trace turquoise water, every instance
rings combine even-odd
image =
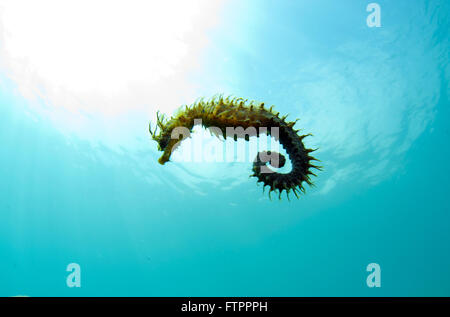
[[[315,135],[305,140],[309,147],[320,147],[316,153],[324,168],[299,200],[270,200],[250,178],[251,162],[175,162],[162,166],[156,162],[160,154],[149,137],[147,127],[157,108],[170,115],[174,108],[166,108],[147,95],[132,100],[142,108],[131,108],[113,117],[101,113],[89,114],[89,106],[66,116],[56,116],[59,99],[51,99],[50,90],[31,96],[25,88],[41,87],[33,81],[20,81],[8,67],[8,59],[2,44],[0,107],[0,295],[57,296],[450,296],[450,210],[448,201],[450,185],[449,108],[449,21],[450,6],[448,1],[378,1],[381,11],[381,27],[367,27],[367,1],[226,1],[217,13],[220,21],[206,32],[207,44],[198,52],[201,62],[189,70],[190,93],[179,98],[179,104],[195,102],[195,97],[225,93],[275,104],[277,110],[300,119],[297,126]],[[378,263],[381,269],[381,287],[367,287],[368,263]],[[68,263],[79,263],[81,287],[67,287]],[[88,119],[74,128],[66,129],[76,118]],[[68,93],[66,98],[84,97]],[[169,86],[163,94],[172,94]]]

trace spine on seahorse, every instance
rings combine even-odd
[[[264,187],[269,186],[269,196],[271,191],[278,191],[280,197],[284,189],[287,193],[288,197],[291,190],[297,198],[299,191],[305,192],[303,182],[313,186],[310,175],[317,176],[310,170],[313,168],[321,170],[321,167],[310,163],[316,159],[309,154],[315,150],[305,148],[302,140],[310,134],[298,135],[298,130],[293,129],[296,121],[290,122],[285,121],[287,116],[279,117],[279,113],[273,112],[273,106],[268,109],[261,103],[249,102],[241,98],[225,98],[219,96],[207,101],[201,100],[191,105],[180,109],[176,115],[168,120],[163,116],[157,116],[157,125],[160,130],[158,134],[149,127],[153,140],[158,141],[158,149],[164,152],[157,162],[164,164],[169,161],[172,153],[177,145],[189,135],[180,135],[173,130],[180,127],[191,132],[196,122],[196,118],[205,128],[218,127],[226,139],[228,127],[241,127],[245,130],[253,126],[257,132],[261,127],[266,127],[267,134],[271,134],[271,128],[278,128],[278,140],[285,149],[292,164],[292,170],[285,174],[276,172],[267,167],[267,163],[275,167],[283,167],[285,163],[285,157],[277,152],[259,152],[253,164],[253,176],[260,182],[264,183]],[[244,137],[248,140],[248,134],[243,136],[233,134],[234,138]]]

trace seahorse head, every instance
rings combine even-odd
[[[167,133],[167,123],[165,119],[164,115],[160,116],[158,111],[157,116],[157,128],[156,126],[154,130],[152,130],[151,123],[149,123],[149,131],[151,136],[153,140],[157,142],[159,151],[165,151],[165,150],[169,144],[170,140],[170,133]],[[157,131],[159,127],[159,133],[157,133],[158,131]]]
[[[159,158],[158,162],[163,165],[170,160],[170,157],[177,144],[179,140],[175,138],[172,138],[172,131],[174,128],[174,122],[165,119],[164,115],[160,116],[157,112],[157,126],[152,132],[151,124],[149,124],[149,131],[151,135],[153,140],[157,142],[159,151],[163,151],[163,155]],[[159,129],[159,133],[157,133],[158,127]]]

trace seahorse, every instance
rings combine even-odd
[[[253,163],[253,174],[249,175],[258,179],[257,183],[264,183],[263,190],[269,185],[269,198],[271,192],[277,192],[280,200],[282,192],[286,191],[288,200],[291,190],[298,199],[300,192],[305,193],[304,183],[313,186],[311,175],[316,176],[311,169],[322,170],[321,166],[314,165],[311,161],[319,161],[310,154],[317,149],[309,149],[304,146],[303,139],[312,134],[298,135],[299,130],[295,130],[294,126],[298,120],[290,122],[286,121],[287,116],[280,117],[278,112],[273,111],[273,106],[266,108],[264,103],[257,102],[235,97],[224,98],[221,94],[208,100],[201,99],[190,106],[181,107],[175,115],[169,119],[157,112],[157,126],[153,131],[149,123],[149,131],[152,137],[158,144],[158,150],[164,152],[157,162],[163,165],[170,160],[171,154],[180,143],[189,136],[174,129],[181,128],[192,132],[193,126],[199,122],[204,128],[217,127],[225,139],[227,135],[227,127],[241,127],[247,131],[249,127],[259,128],[266,127],[266,133],[275,137],[285,149],[291,161],[292,169],[289,173],[279,173],[269,168],[267,163],[274,167],[284,167],[286,160],[282,154],[272,151],[259,152]],[[234,139],[241,138],[249,139],[249,133],[241,135],[234,133]],[[274,135],[269,128],[278,127],[278,136]],[[157,133],[158,127],[161,130]]]

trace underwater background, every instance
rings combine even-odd
[[[380,27],[371,25],[370,1],[355,0],[199,1],[138,2],[0,1],[0,296],[450,296],[450,191],[449,26],[450,2],[415,0],[378,1]],[[300,118],[296,126],[314,135],[305,139],[306,146],[319,148],[315,154],[323,168],[301,199],[270,199],[251,175],[251,162],[172,162],[162,166],[156,162],[161,153],[148,133],[148,122],[155,122],[157,110],[169,116],[180,106],[219,93],[263,101],[291,119]],[[368,287],[368,264],[377,263],[381,269],[381,287]],[[79,264],[81,287],[68,287],[69,263]],[[177,151],[182,154],[190,147],[183,144]],[[204,142],[221,142],[215,138]]]

